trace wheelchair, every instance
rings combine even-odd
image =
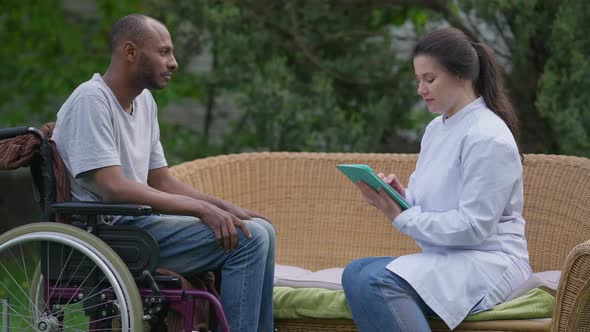
[[[37,199],[41,205],[42,221],[28,224],[8,231],[0,236],[0,332],[11,331],[166,331],[165,319],[172,310],[182,317],[182,331],[193,331],[195,299],[206,299],[214,310],[213,326],[225,332],[229,331],[227,320],[217,297],[209,291],[181,288],[179,276],[157,275],[155,271],[158,265],[159,249],[156,240],[144,230],[134,227],[112,225],[103,221],[111,216],[136,216],[152,214],[151,207],[143,205],[121,204],[104,204],[93,202],[70,202],[56,203],[56,180],[52,167],[53,158],[50,142],[40,130],[30,127],[0,129],[0,140],[26,135],[33,135],[41,142],[36,146],[30,169]],[[72,221],[68,224],[56,222],[56,216],[70,216]]]

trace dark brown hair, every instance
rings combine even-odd
[[[518,120],[504,87],[501,71],[494,57],[493,52],[486,44],[473,42],[462,30],[454,28],[446,28],[432,32],[419,40],[413,51],[413,57],[420,55],[427,55],[433,57],[450,73],[471,81],[475,92],[478,96],[482,96],[488,107],[505,122],[517,142],[519,137]]]

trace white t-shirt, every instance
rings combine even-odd
[[[92,176],[86,176],[86,172],[109,166],[121,166],[124,174],[128,178],[139,183],[146,184],[149,170],[167,166],[160,140],[160,134],[157,117],[157,106],[149,90],[145,90],[133,100],[133,114],[126,113],[102,78],[100,74],[94,74],[92,79],[80,85],[66,101],[58,112],[56,126],[52,137],[69,173],[73,201],[103,201],[97,190]]]

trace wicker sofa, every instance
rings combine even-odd
[[[269,217],[277,228],[278,252],[277,263],[298,266],[312,270],[343,266],[353,259],[373,255],[402,255],[419,251],[412,239],[396,231],[377,210],[365,203],[356,189],[334,166],[340,163],[365,163],[377,170],[394,171],[405,184],[415,165],[417,154],[294,153],[265,152],[210,157],[185,163],[172,167],[172,173],[177,177],[204,191],[260,212]],[[547,155],[525,155],[524,164],[525,203],[524,216],[527,221],[526,233],[529,245],[530,259],[534,271],[562,270],[553,319],[537,320],[514,320],[461,323],[455,331],[590,331],[590,216],[590,159],[575,157]],[[278,331],[357,331],[351,320],[295,319],[276,321]],[[432,321],[433,331],[448,331],[445,325],[438,321]]]

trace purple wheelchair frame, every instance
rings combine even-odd
[[[195,305],[194,298],[204,298],[211,304],[216,314],[217,322],[222,332],[230,332],[229,325],[222,308],[221,304],[217,298],[209,292],[200,290],[166,289],[161,289],[161,295],[168,301],[170,309],[177,312],[183,317],[184,331],[193,331]],[[65,302],[70,302],[78,296],[80,290],[74,287],[64,288],[58,287],[54,287],[47,281],[45,281],[44,294],[45,303],[48,307],[52,305]],[[140,293],[143,301],[150,300],[150,296],[154,293],[151,289],[141,288]],[[89,330],[96,329],[95,323],[91,323]]]

